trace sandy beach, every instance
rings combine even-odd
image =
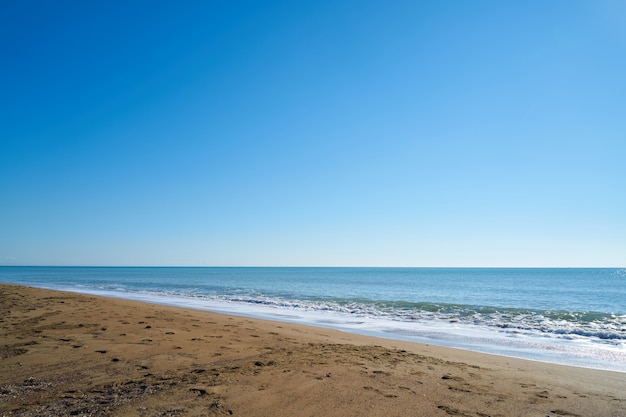
[[[328,416],[626,416],[626,374],[520,360],[428,345],[365,337],[326,329],[123,300],[0,284],[0,416],[11,416]]]

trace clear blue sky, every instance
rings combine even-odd
[[[0,12],[0,265],[285,265],[460,266],[626,266],[626,3],[622,1],[250,1],[144,2],[2,1]]]

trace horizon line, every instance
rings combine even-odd
[[[61,268],[65,267],[70,268],[359,268],[418,269],[422,268],[425,269],[615,269],[626,268],[626,266],[400,266],[337,265],[83,265],[79,264],[55,265],[14,265],[0,264],[0,267],[24,267]]]

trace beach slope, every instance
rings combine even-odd
[[[0,284],[0,416],[213,416],[217,415],[254,416],[485,416],[626,416],[626,374],[541,363],[393,340],[371,338],[325,329],[124,300]]]

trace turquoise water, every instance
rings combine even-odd
[[[364,334],[436,344],[543,361],[626,372],[626,269],[410,268],[218,268],[0,267],[0,281],[34,286],[163,303],[249,316],[329,327]]]

